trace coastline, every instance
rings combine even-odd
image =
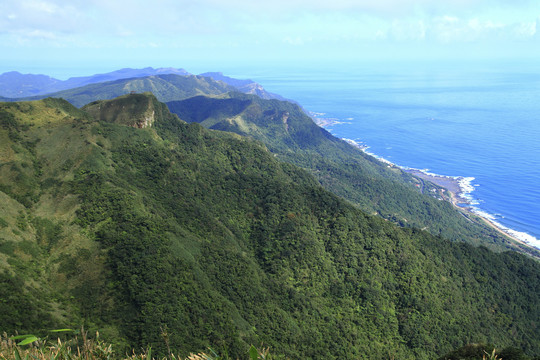
[[[471,197],[470,193],[475,189],[471,182],[476,178],[458,176],[456,177],[434,174],[424,170],[400,166],[389,161],[368,151],[369,146],[350,139],[342,138],[342,139],[369,155],[374,157],[389,166],[398,168],[416,177],[420,181],[417,185],[422,193],[426,193],[431,190],[431,194],[440,200],[448,201],[466,217],[469,221],[473,221],[468,217],[472,215],[480,219],[486,225],[504,235],[517,244],[514,246],[520,246],[531,249],[535,253],[540,252],[540,240],[526,233],[517,231],[509,228],[497,222],[494,216],[483,211],[475,206],[479,203]],[[330,126],[347,123],[335,118],[330,118],[324,117],[325,113],[309,113],[316,124],[331,132]],[[427,186],[426,181],[435,185]]]
[[[467,198],[465,198],[464,185],[464,179],[466,178],[443,176],[441,175],[431,174],[424,170],[405,168],[401,168],[406,172],[411,174],[414,176],[423,180],[429,181],[440,187],[445,189],[448,193],[445,198],[453,204],[457,206],[461,204],[465,205],[469,203]]]
[[[471,177],[455,177],[445,176],[429,173],[423,170],[399,167],[404,171],[409,173],[423,180],[429,181],[445,190],[441,195],[442,198],[450,202],[460,211],[465,214],[477,216],[488,226],[518,243],[539,252],[540,246],[533,244],[539,240],[530,235],[508,228],[497,222],[493,216],[475,207],[476,203],[469,194],[475,189],[470,183],[475,179]]]

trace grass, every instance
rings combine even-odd
[[[69,332],[75,335],[63,341],[59,336],[56,340],[43,339],[33,335],[27,335],[9,336],[5,333],[0,336],[0,360],[106,360],[110,359],[143,360],[161,359],[166,360],[222,360],[223,358],[217,354],[211,349],[207,352],[193,353],[185,357],[178,356],[171,352],[166,356],[161,357],[153,355],[151,347],[139,353],[133,352],[130,354],[118,354],[114,351],[113,346],[100,339],[99,331],[94,338],[90,338],[83,328],[77,335],[70,329],[52,330],[51,333],[60,332]],[[246,355],[246,359],[253,360],[262,360],[271,359],[268,348],[258,349],[252,345]]]

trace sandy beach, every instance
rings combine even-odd
[[[471,211],[470,202],[465,196],[469,191],[470,185],[464,182],[465,178],[459,177],[452,177],[429,174],[423,171],[416,169],[404,169],[405,172],[409,173],[422,180],[430,182],[447,190],[439,194],[443,199],[449,201],[457,208],[465,214],[473,215],[483,220],[484,223],[500,233],[510,238],[516,242],[527,247],[538,251],[537,248],[502,229],[498,224],[483,216]]]
[[[447,200],[449,200],[455,205],[464,204],[462,205],[468,204],[468,200],[462,196],[463,194],[463,190],[460,181],[461,178],[458,178],[428,174],[420,170],[414,169],[408,169],[403,171],[405,171],[419,178],[433,183],[447,190],[451,194],[447,194]]]

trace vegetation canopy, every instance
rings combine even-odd
[[[171,351],[183,357],[212,348],[224,358],[244,358],[252,344],[263,344],[284,358],[369,358],[432,359],[472,342],[492,343],[502,347],[515,346],[530,356],[540,353],[540,264],[515,252],[498,252],[460,242],[452,242],[416,228],[403,228],[363,210],[322,187],[312,168],[302,169],[292,162],[279,161],[287,156],[259,140],[222,131],[210,131],[199,124],[183,122],[151,94],[135,94],[78,108],[58,99],[0,104],[0,294],[0,330],[9,333],[32,333],[41,329],[78,328],[82,323],[91,334],[98,330],[121,354],[130,349],[151,349],[156,356],[164,356]],[[236,96],[226,116],[233,116],[255,100]],[[317,154],[298,134],[291,137],[301,150]],[[293,107],[286,122],[290,133],[304,125],[295,121]],[[151,112],[154,120],[142,126],[134,126]],[[366,179],[380,171],[373,167],[366,169]],[[262,111],[284,123],[282,114]],[[243,120],[249,130],[263,127]],[[281,102],[266,102],[280,108]]]

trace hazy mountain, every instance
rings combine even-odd
[[[531,355],[540,353],[540,264],[516,252],[499,253],[443,239],[417,229],[404,229],[375,216],[371,216],[322,188],[309,172],[277,159],[269,146],[253,139],[182,122],[151,94],[134,94],[107,101],[96,102],[79,109],[60,99],[0,104],[0,294],[0,331],[26,332],[84,325],[88,331],[99,330],[102,338],[112,341],[122,354],[122,345],[138,349],[151,346],[154,354],[182,354],[211,348],[232,358],[244,357],[250,344],[270,346],[273,354],[291,358],[400,358],[434,358],[470,342],[490,342],[502,347],[515,345]],[[303,122],[291,104],[245,96],[226,99],[227,107],[204,98],[193,99],[191,114],[198,108],[199,119],[205,117],[203,102],[216,119],[223,113],[237,127],[243,126],[269,134],[289,134],[291,143],[299,150],[317,152],[316,146],[307,144],[309,135],[317,142],[330,135]],[[331,138],[325,149],[342,146],[340,141]],[[261,124],[274,118],[273,125],[266,128]]]
[[[159,75],[171,75],[189,76],[192,75],[183,69],[169,68],[156,68],[149,67],[141,69],[137,69],[125,68],[107,73],[81,77],[73,77],[63,81],[44,75],[22,74],[16,71],[4,73],[0,75],[0,98],[3,97],[14,99],[18,99],[40,95],[45,95],[54,97],[58,96],[58,92],[82,87],[93,84],[125,79],[141,78]],[[286,100],[280,95],[267,92],[261,85],[250,80],[244,80],[234,79],[224,75],[220,72],[209,72],[200,74],[200,76],[209,77],[217,81],[220,81],[233,87],[238,91],[259,96],[265,99],[275,99]],[[159,100],[166,101],[172,100],[165,98]],[[103,99],[103,97],[98,97],[95,99]],[[119,96],[123,94],[115,94],[115,96]]]
[[[221,72],[206,72],[198,75],[202,76],[209,77],[217,81],[222,81],[228,84],[237,88],[240,88],[254,83],[255,82],[249,79],[237,79],[226,76]]]
[[[279,95],[268,92],[259,84],[253,81],[248,79],[244,80],[235,79],[224,75],[220,72],[208,72],[199,75],[203,76],[210,77],[215,80],[225,82],[225,83],[234,87],[239,91],[243,93],[256,95],[264,99],[269,99],[288,100]]]
[[[156,69],[148,67],[141,69],[136,69],[126,68],[107,73],[81,77],[73,77],[63,81],[45,75],[21,74],[18,72],[7,72],[0,75],[0,96],[11,98],[19,98],[52,93],[60,91],[79,87],[91,84],[122,79],[142,77],[156,75],[173,74],[186,76],[190,74],[183,69],[167,68],[160,68]]]
[[[192,75],[183,69],[178,69],[170,67],[168,68],[159,68],[155,69],[151,67],[140,69],[136,69],[126,68],[103,74],[98,74],[86,77],[74,77],[69,79],[64,82],[65,88],[63,89],[69,89],[86,85],[123,79],[147,77],[157,75],[166,75],[171,74],[185,76]]]
[[[8,98],[18,98],[31,96],[40,94],[49,90],[47,89],[55,89],[62,81],[45,75],[23,74],[16,71],[10,71],[12,72],[7,72],[0,75],[0,96]]]
[[[56,98],[61,98],[65,99],[77,107],[81,107],[93,101],[100,100],[109,100],[133,92],[138,93],[151,92],[161,101],[169,101],[183,99],[201,94],[216,95],[236,90],[237,89],[224,83],[215,81],[207,77],[191,75],[185,76],[170,74],[168,75],[160,75],[137,78],[124,79],[93,84],[49,94],[23,99],[26,100],[37,100],[48,96]]]

